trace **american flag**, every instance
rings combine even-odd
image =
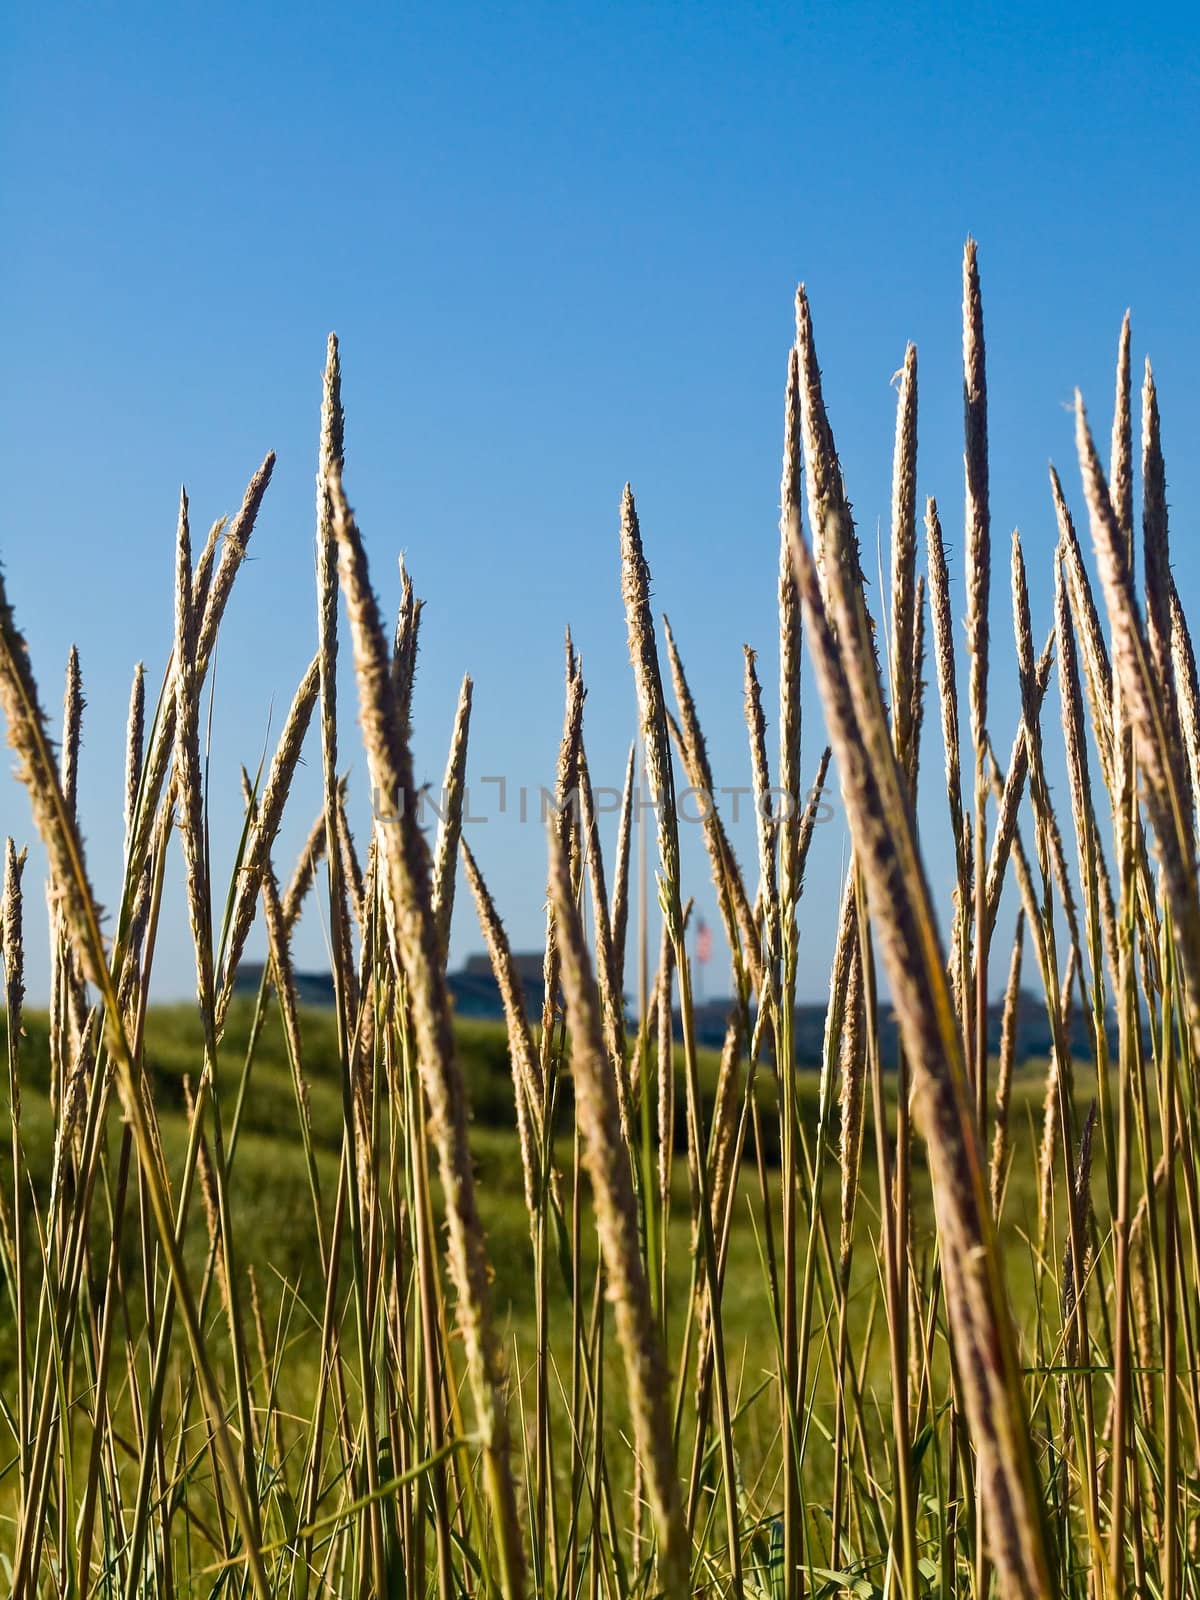
[[[695,935],[695,959],[702,964],[707,964],[711,958],[712,952],[712,937],[710,928],[703,918],[698,918]]]

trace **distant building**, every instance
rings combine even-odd
[[[501,1019],[504,1013],[499,987],[496,982],[489,957],[485,953],[469,956],[462,970],[447,974],[447,980],[457,1016],[480,1020]],[[522,989],[527,1017],[541,1019],[543,1007],[544,986],[543,977],[543,956],[541,952],[515,952],[512,957],[516,976]]]

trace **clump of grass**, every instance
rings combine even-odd
[[[917,350],[907,347],[899,374],[887,591],[873,616],[802,288],[785,392],[779,538],[779,737],[774,757],[756,650],[742,655],[757,881],[737,862],[677,638],[662,619],[673,709],[659,658],[647,545],[628,487],[618,538],[637,718],[609,873],[588,760],[583,669],[570,637],[549,854],[543,1012],[531,1020],[502,920],[466,834],[473,680],[462,680],[436,836],[422,833],[411,751],[422,604],[405,569],[396,628],[385,628],[347,498],[340,349],[327,346],[316,493],[316,649],[262,780],[245,778],[243,832],[227,862],[210,834],[200,700],[275,459],[268,455],[232,520],[216,519],[194,560],[187,495],[178,508],[172,649],[155,705],[136,666],[126,729],[119,898],[103,919],[84,852],[78,755],[87,712],[82,664],[70,652],[61,741],[52,740],[29,653],[0,580],[0,704],[48,866],[51,1004],[44,1020],[23,995],[29,887],[24,848],[7,839],[0,917],[6,1028],[0,1255],[10,1314],[0,1341],[0,1564],[15,1596],[423,1594],[618,1600],[668,1595],[1193,1595],[1200,1528],[1200,1193],[1195,1167],[1200,1046],[1200,693],[1188,621],[1171,569],[1161,416],[1150,366],[1141,389],[1141,471],[1134,470],[1130,319],[1120,329],[1110,463],[1105,471],[1080,400],[1075,433],[1100,604],[1061,479],[1051,470],[1053,618],[1039,654],[1022,538],[1012,539],[1012,657],[993,636],[987,384],[979,255],[970,241],[963,259],[964,570],[956,593],[937,501],[925,499],[925,571],[920,571]],[[816,1086],[797,1062],[795,990],[807,923],[803,879],[831,750],[803,792],[800,703],[806,652],[815,669],[853,847],[838,919]],[[704,801],[703,836],[729,962],[731,1004],[719,1066],[698,1049],[675,764]],[[461,860],[505,1009],[478,1121],[447,987],[448,936]],[[173,834],[179,834],[198,996],[164,1067],[153,967]],[[335,1004],[324,1020],[300,1008],[290,938],[319,889]],[[312,1270],[285,1275],[260,1217],[264,1130],[300,1201],[289,1223]],[[372,813],[339,767],[340,597],[347,617]],[[275,856],[308,742],[319,740],[323,803],[290,872]],[[1043,1009],[1053,1048],[1044,1075],[1021,1067],[1020,1026],[1031,1007]],[[269,960],[252,1001],[234,998],[259,907]],[[920,842],[948,826],[951,894],[939,907]],[[659,929],[650,910],[638,764],[655,808]],[[1020,709],[1005,764],[996,755],[1004,674]],[[631,1027],[622,991],[634,920],[641,1005]],[[941,714],[925,730],[927,638]],[[966,615],[964,728],[954,617]],[[900,1036],[891,1072],[885,980]],[[1060,743],[1068,806],[1050,782]]]

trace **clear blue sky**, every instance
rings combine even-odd
[[[741,642],[759,647],[773,702],[781,397],[796,281],[808,281],[834,425],[870,566],[887,511],[896,370],[912,337],[921,362],[921,493],[937,493],[954,544],[961,513],[960,251],[968,231],[980,238],[989,356],[997,630],[1007,630],[1007,531],[1018,523],[1028,544],[1037,628],[1047,626],[1052,525],[1045,465],[1054,456],[1077,500],[1068,400],[1079,382],[1106,436],[1118,321],[1132,305],[1136,354],[1152,353],[1162,395],[1178,577],[1188,599],[1200,576],[1188,535],[1197,502],[1200,90],[1195,19],[1181,6],[606,6],[274,7],[21,4],[8,12],[0,69],[5,378],[0,406],[0,559],[47,700],[57,706],[67,646],[79,643],[89,700],[81,806],[100,897],[115,893],[123,725],[131,665],[141,657],[156,685],[169,647],[173,529],[179,483],[187,482],[197,529],[237,505],[247,476],[271,447],[279,467],[224,629],[218,667],[213,789],[217,869],[230,857],[238,809],[237,763],[255,764],[313,650],[313,482],[324,335],[343,339],[349,483],[385,605],[394,605],[401,549],[427,602],[416,708],[418,774],[438,782],[461,673],[477,681],[471,777],[505,771],[514,783],[550,780],[561,719],[561,629],[573,626],[589,678],[588,739],[597,781],[616,783],[634,723],[617,573],[617,502],[626,478],[637,492],[659,604],[673,616],[723,782],[748,781],[741,708]],[[543,834],[510,818],[475,826],[470,835],[518,947],[541,939]],[[812,935],[801,987],[819,996],[845,838],[839,817],[820,832],[809,884]],[[161,992],[189,993],[192,957],[180,918],[168,915],[160,945]],[[317,807],[317,760],[303,774],[278,854],[285,873]],[[6,778],[0,788],[0,834],[31,835],[25,794]],[[998,651],[994,729],[1005,749],[1015,720],[1014,690]],[[323,931],[310,915],[297,941],[303,964],[323,959]],[[712,919],[704,862],[689,842],[689,886]],[[459,901],[454,957],[479,946],[469,906]],[[944,883],[936,808],[925,828],[935,875]],[[810,693],[805,766],[823,742]],[[31,992],[46,986],[40,931],[31,962]],[[40,930],[41,885],[30,875],[31,924]],[[348,696],[342,745],[357,740]]]

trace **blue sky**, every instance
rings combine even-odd
[[[67,647],[78,642],[89,700],[80,803],[100,898],[115,894],[124,709],[135,659],[157,685],[169,646],[173,530],[179,483],[186,482],[197,529],[232,508],[268,447],[280,455],[274,481],[223,631],[217,673],[212,785],[216,868],[229,859],[238,818],[238,763],[256,764],[313,651],[312,520],[320,371],[329,328],[343,340],[348,480],[384,604],[394,606],[400,550],[426,603],[416,710],[418,775],[438,782],[461,673],[476,679],[470,777],[502,773],[532,787],[551,778],[561,716],[562,628],[572,625],[589,679],[588,744],[597,781],[617,784],[634,721],[617,572],[617,506],[626,478],[637,494],[659,605],[672,616],[723,783],[748,782],[741,704],[741,643],[758,646],[773,700],[781,398],[796,281],[808,282],[831,414],[870,569],[886,518],[897,370],[910,337],[921,357],[920,492],[938,495],[951,544],[961,544],[960,253],[968,231],[980,239],[989,357],[997,636],[1007,637],[1007,531],[1019,524],[1027,545],[1037,628],[1048,625],[1053,532],[1045,465],[1054,457],[1077,500],[1068,401],[1079,383],[1106,437],[1117,327],[1131,305],[1136,353],[1154,356],[1164,418],[1178,576],[1186,601],[1200,576],[1186,533],[1198,498],[1197,431],[1200,92],[1196,26],[1182,7],[607,6],[277,7],[18,6],[10,12],[0,63],[0,214],[6,375],[0,400],[0,560],[48,702],[57,705]],[[517,946],[537,944],[543,923],[544,845],[540,827],[494,816],[470,836]],[[820,995],[845,840],[838,810],[814,850],[802,991]],[[160,941],[159,992],[187,994],[193,973],[183,920],[168,914]],[[285,873],[318,805],[316,755],[301,777],[277,856]],[[997,650],[993,728],[1005,750],[1017,715],[1009,665]],[[31,836],[24,792],[0,784],[0,833]],[[303,965],[323,960],[324,932],[313,914],[297,936]],[[923,822],[933,877],[945,886],[937,805]],[[465,900],[454,919],[455,959],[480,944]],[[706,869],[689,839],[689,887],[711,919]],[[810,692],[804,745],[810,769],[823,741]],[[31,953],[31,993],[46,987],[40,932]],[[354,698],[346,693],[342,746],[354,747]],[[41,890],[31,875],[30,922],[40,931]]]

